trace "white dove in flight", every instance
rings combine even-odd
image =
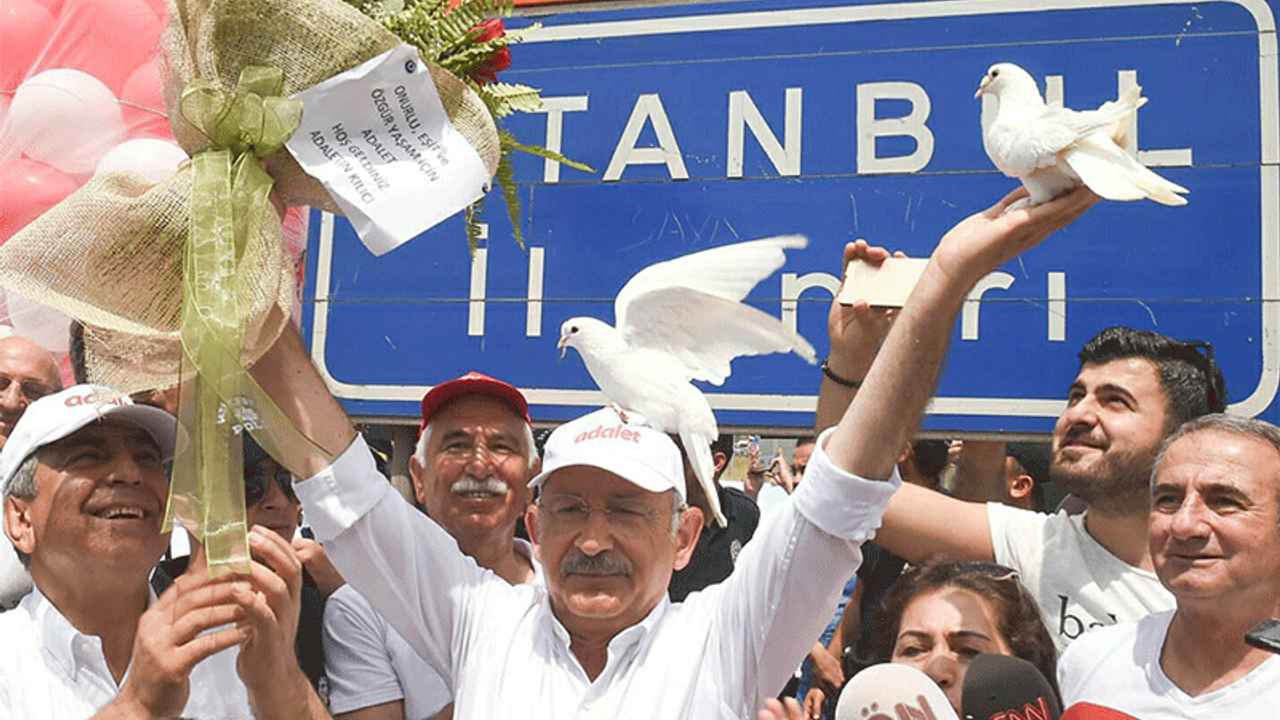
[[[710,444],[718,438],[717,421],[705,396],[689,381],[702,380],[719,386],[730,374],[730,361],[739,356],[794,351],[813,365],[817,358],[811,343],[775,318],[740,301],[760,282],[783,266],[786,248],[805,248],[807,241],[803,236],[790,235],[721,246],[651,265],[634,275],[620,290],[614,305],[616,328],[596,318],[575,317],[563,322],[558,346],[562,358],[569,346],[577,349],[594,381],[610,401],[622,411],[638,415],[652,428],[679,436],[718,524],[726,524],[715,489]]]
[[[1045,105],[1034,77],[1010,62],[991,65],[974,97],[993,97],[998,106],[983,128],[983,146],[996,167],[1006,175],[1021,179],[1030,194],[1029,205],[1038,205],[1084,184],[1103,198],[1128,201],[1146,198],[1165,205],[1184,205],[1188,201],[1176,193],[1189,192],[1146,168],[1124,149],[1130,119],[1148,99],[1140,97],[1141,88],[1135,86],[1118,98],[1090,111],[1076,111],[1056,105]]]

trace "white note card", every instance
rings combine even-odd
[[[861,260],[855,260],[849,263],[846,269],[846,276],[838,297],[839,302],[849,306],[862,299],[873,307],[902,307],[921,276],[928,262],[928,258],[889,257],[878,267]]]
[[[411,45],[402,45],[295,95],[304,104],[302,123],[285,145],[306,172],[322,182],[372,254],[381,255],[443,221],[482,197],[490,180],[481,157],[452,124],[445,113],[428,68]]]

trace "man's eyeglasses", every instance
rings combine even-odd
[[[292,475],[286,468],[277,468],[274,472],[246,471],[244,478],[245,482],[245,507],[251,507],[257,504],[267,495],[270,482],[274,481],[288,500],[292,501],[296,500],[292,487]]]

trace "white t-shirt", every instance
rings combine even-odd
[[[1060,660],[1058,673],[1065,706],[1087,702],[1121,711],[1143,720],[1194,720],[1221,719],[1258,720],[1280,717],[1280,656],[1273,656],[1227,687],[1192,698],[1171,681],[1160,666],[1159,658],[1174,611],[1153,614],[1137,622],[1128,622],[1098,630],[1072,645]]]
[[[1021,581],[1038,601],[1045,622],[1060,653],[1074,640],[1089,630],[1121,622],[1135,621],[1153,612],[1174,609],[1174,597],[1162,586],[1154,573],[1127,564],[1098,544],[1084,529],[1084,515],[1069,515],[1064,512],[1048,515],[989,502],[987,506],[993,546],[997,562],[1017,570]]]
[[[100,638],[80,632],[37,590],[32,590],[16,608],[0,615],[0,634],[5,648],[0,655],[0,718],[7,720],[86,720],[115,698],[119,690],[105,660]],[[249,720],[253,718],[246,690],[236,672],[237,646],[215,654],[196,665],[190,675],[190,695],[181,716],[191,720]]]
[[[403,699],[405,720],[421,720],[431,717],[453,700],[453,693],[439,673],[411,647],[367,601],[349,585],[343,585],[328,598],[325,607],[323,636],[326,673],[329,683],[329,708],[334,715]],[[532,549],[528,542],[515,538],[515,550],[530,561],[535,571],[535,584],[544,584],[541,567],[532,556]]]
[[[422,720],[433,715],[452,701],[453,694],[440,675],[423,659],[408,644],[366,600],[349,585],[343,585],[326,600],[323,633],[326,674],[329,680],[329,708],[332,713],[339,714],[403,699],[405,720]]]

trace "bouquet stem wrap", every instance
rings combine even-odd
[[[180,414],[183,425],[191,430],[191,444],[176,460],[165,525],[168,530],[176,519],[204,542],[210,573],[249,572],[242,467],[242,432],[261,428],[262,393],[241,362],[247,319],[239,304],[238,268],[250,237],[262,233],[262,223],[280,223],[269,197],[274,182],[258,160],[280,149],[301,120],[301,102],[279,97],[284,75],[276,68],[245,67],[235,91],[227,94],[211,83],[197,80],[186,86],[179,105],[184,119],[211,143],[193,155],[189,232],[184,256],[183,307],[180,338],[186,360],[194,364],[197,379],[182,391]],[[261,433],[255,433],[270,453],[270,440]]]

